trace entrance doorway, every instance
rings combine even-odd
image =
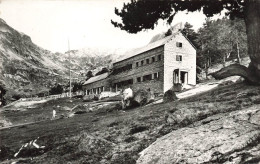
[[[183,84],[188,84],[188,72],[184,71],[180,71],[179,69],[175,69],[173,72],[173,83],[176,84],[178,83]]]
[[[182,71],[180,71],[180,79],[182,84],[188,84],[188,72]]]

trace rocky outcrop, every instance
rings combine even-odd
[[[140,153],[141,155],[137,162],[139,164],[177,163],[181,162],[188,163],[223,163],[227,162],[238,163],[258,163],[260,160],[260,105],[255,105],[248,108],[228,113],[223,113],[211,116],[195,123],[187,127],[176,130],[160,138]]]

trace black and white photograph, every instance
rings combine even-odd
[[[139,164],[260,164],[260,0],[0,0],[0,164]]]

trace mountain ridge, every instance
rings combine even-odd
[[[79,50],[71,50],[71,60],[68,56],[68,52],[63,54],[58,52],[54,53],[48,50],[44,49],[32,42],[30,36],[16,30],[7,24],[4,20],[0,18],[0,57],[1,55],[0,66],[1,71],[0,80],[0,85],[5,87],[7,90],[7,97],[13,97],[13,95],[19,95],[22,97],[28,97],[44,91],[45,92],[49,90],[53,86],[58,83],[65,85],[68,83],[69,67],[71,66],[72,75],[74,80],[84,80],[86,72],[90,70],[94,73],[99,71],[104,67],[110,67],[117,55],[113,54],[118,50],[107,50],[86,48]]]

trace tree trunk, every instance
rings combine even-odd
[[[251,60],[251,61],[248,68],[245,67],[241,65],[232,65],[224,68],[212,74],[211,75],[217,79],[222,79],[231,76],[238,75],[243,77],[249,82],[253,84],[257,84],[260,85],[260,9],[260,0],[248,0],[244,9],[244,16],[246,27],[247,38],[248,44],[248,54]]]
[[[246,29],[248,44],[248,54],[251,60],[251,62],[249,66],[249,68],[260,80],[260,9],[260,1],[258,0],[248,0],[245,7],[245,19]]]
[[[240,65],[241,60],[240,55],[238,41],[237,44],[237,63],[239,63]]]
[[[208,58],[205,64],[205,69],[206,79],[208,79]]]
[[[224,52],[223,59],[223,67],[227,66],[226,65],[226,54]]]

